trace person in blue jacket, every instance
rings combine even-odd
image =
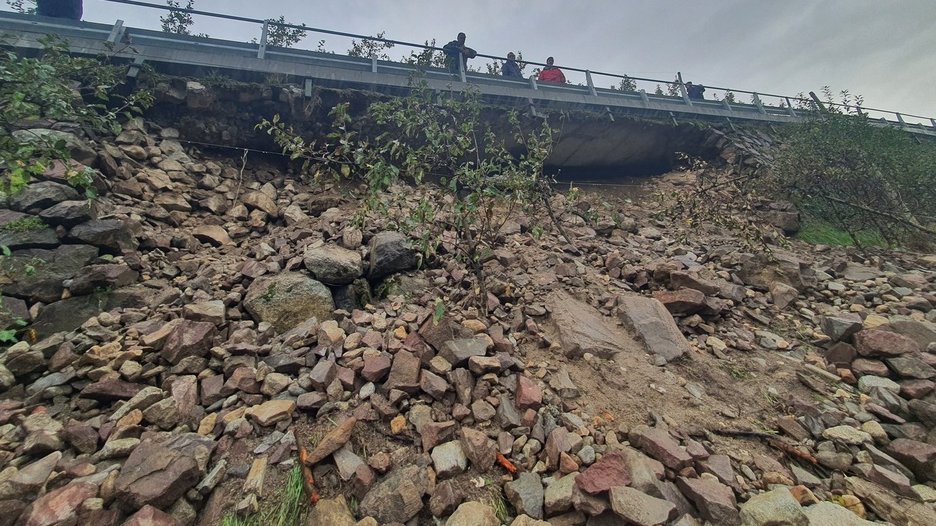
[[[501,70],[503,77],[522,79],[522,74],[520,68],[516,61],[516,55],[512,52],[507,53],[507,59],[504,63]]]
[[[82,0],[38,0],[36,14],[43,16],[80,20],[83,13],[83,4]]]

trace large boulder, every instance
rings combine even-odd
[[[30,327],[37,332],[39,338],[43,338],[57,332],[74,330],[86,321],[102,312],[115,308],[139,308],[149,305],[156,293],[155,290],[141,285],[135,285],[111,291],[101,290],[85,296],[78,296],[51,303],[43,307]]]
[[[244,307],[256,321],[271,323],[277,332],[282,333],[294,328],[303,322],[314,317],[321,321],[333,319],[335,307],[331,292],[320,282],[298,272],[284,272],[274,275],[258,277],[249,287],[244,302]]]
[[[741,267],[738,273],[739,278],[747,285],[767,291],[773,283],[780,282],[792,286],[801,292],[810,287],[816,287],[817,279],[815,271],[808,263],[788,253],[780,251],[772,252],[772,258],[765,255],[753,255],[747,254],[742,256]]]
[[[39,217],[43,219],[46,223],[55,226],[59,225],[69,228],[79,224],[96,218],[96,211],[92,201],[86,200],[68,200],[56,204],[40,212]]]
[[[618,300],[619,306],[618,316],[643,344],[647,352],[660,357],[668,362],[677,359],[690,351],[688,343],[664,305],[658,300],[637,295],[621,295]]]
[[[580,357],[586,352],[608,360],[618,353],[636,347],[631,337],[598,311],[562,290],[557,290],[549,297],[548,304],[551,311],[550,319],[555,325],[560,337],[565,355],[573,358]],[[666,317],[673,320],[667,312]]]
[[[117,501],[126,510],[134,510],[149,505],[165,510],[199,481],[200,471],[195,459],[181,451],[172,449],[152,440],[144,440],[133,451],[125,462],[115,483]]]
[[[854,338],[857,352],[861,357],[894,357],[906,354],[918,353],[922,350],[919,344],[912,339],[897,333],[879,329],[868,329],[857,333]]]
[[[63,283],[72,295],[83,295],[90,294],[98,290],[109,290],[126,286],[136,282],[139,276],[138,272],[132,269],[126,263],[113,263],[107,264],[91,265],[81,268],[73,278]]]
[[[335,245],[325,245],[317,247],[310,247],[305,250],[304,259],[304,265],[315,278],[326,284],[335,286],[349,284],[362,275],[362,258],[358,252]]]
[[[30,511],[21,518],[26,526],[47,526],[63,524],[76,524],[79,507],[85,500],[93,498],[97,495],[98,489],[96,485],[84,482],[72,482],[64,487],[54,490],[42,496],[33,503]]]
[[[385,231],[377,234],[370,240],[369,247],[370,252],[368,278],[372,280],[378,280],[394,273],[415,268],[417,264],[417,256],[409,241],[403,234],[393,231]]]
[[[125,222],[117,219],[107,219],[105,220],[93,220],[78,225],[71,229],[69,237],[73,240],[95,246],[114,254],[119,254],[127,250],[136,250],[138,242]]]
[[[14,252],[0,270],[0,286],[6,295],[23,298],[33,302],[49,303],[61,299],[64,289],[63,282],[77,274],[79,270],[98,256],[98,251],[95,247],[84,245],[62,245],[54,250],[32,249]]]
[[[51,181],[41,181],[27,185],[24,189],[10,197],[9,202],[10,208],[17,211],[38,213],[61,202],[77,200],[79,196],[78,192],[72,187]]]
[[[31,144],[42,143],[54,143],[62,140],[69,152],[71,158],[78,163],[84,165],[91,165],[97,159],[97,153],[88,143],[71,133],[63,131],[44,128],[33,128],[35,129],[19,130],[12,133],[13,137],[21,143]]]

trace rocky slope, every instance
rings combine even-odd
[[[536,218],[518,217],[503,228],[503,244],[489,259],[488,317],[480,314],[473,279],[442,242],[440,259],[425,267],[407,238],[379,222],[356,228],[356,202],[347,188],[309,184],[277,165],[253,157],[246,163],[184,148],[176,130],[136,122],[111,143],[72,138],[74,161],[98,169],[101,197],[89,203],[63,183],[65,166],[57,166],[0,210],[0,243],[11,249],[0,270],[6,321],[26,319],[25,338],[0,354],[0,524],[43,526],[71,524],[220,524],[225,514],[249,514],[274,502],[301,449],[321,499],[307,514],[308,524],[721,525],[936,524],[936,311],[935,256],[889,252],[869,259],[841,249],[798,245],[774,249],[770,257],[746,253],[726,231],[690,232],[652,218],[653,201],[593,195],[574,205],[554,200],[575,247],[550,230],[534,236]],[[657,191],[692,183],[692,172],[648,182]],[[796,213],[774,206],[764,217],[789,230]],[[723,140],[726,157],[753,143]],[[399,193],[433,192],[431,188],[396,188]]]

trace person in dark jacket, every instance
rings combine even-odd
[[[690,100],[704,100],[703,94],[706,88],[702,85],[695,85],[691,82],[687,82],[686,87],[687,95]]]
[[[460,73],[459,61],[461,61],[466,71],[467,69],[467,60],[476,56],[476,51],[465,45],[466,39],[465,33],[459,33],[456,39],[443,46],[443,52],[445,55],[445,61],[446,67],[451,73],[456,74]]]
[[[541,82],[562,84],[566,83],[566,78],[560,69],[554,66],[554,57],[548,57],[545,68],[539,72],[537,80]]]
[[[501,70],[503,77],[522,79],[523,77],[519,66],[516,61],[516,55],[512,52],[507,53],[507,59],[504,63]]]
[[[37,15],[44,16],[80,20],[83,13],[83,0],[38,0],[37,5]]]

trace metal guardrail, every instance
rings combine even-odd
[[[534,77],[524,80],[506,78],[462,69],[456,77],[442,68],[421,68],[410,64],[270,46],[268,37],[270,25],[316,33],[396,45],[422,50],[443,51],[440,47],[294,24],[191,9],[176,8],[134,0],[104,0],[114,3],[259,25],[260,37],[256,44],[127,28],[120,19],[112,26],[101,24],[5,13],[0,13],[0,29],[36,34],[55,33],[72,41],[72,52],[103,52],[95,41],[107,42],[110,46],[130,39],[134,52],[113,53],[139,64],[144,61],[293,75],[306,79],[306,92],[311,91],[311,82],[362,84],[387,88],[405,88],[409,85],[389,76],[409,78],[416,70],[424,72],[431,86],[437,88],[444,84],[453,89],[464,89],[457,84],[474,85],[487,97],[527,101],[534,110],[534,102],[548,106],[566,104],[592,106],[604,111],[613,119],[612,108],[631,114],[662,114],[675,120],[679,113],[707,119],[783,122],[800,121],[803,114],[817,110],[812,99],[706,85],[706,91],[751,95],[751,103],[690,99],[680,76],[672,81],[623,75],[561,65],[562,70],[584,76],[584,84],[539,84]],[[882,123],[917,133],[936,136],[936,119],[922,116],[864,107],[858,110],[877,119]],[[595,77],[617,81],[628,80],[638,84],[675,85],[681,96],[660,95],[641,89],[630,91],[596,87]],[[18,38],[17,46],[37,48],[38,38]],[[503,61],[506,57],[477,53],[478,58]],[[526,65],[545,66],[542,62],[524,61]],[[919,119],[930,124],[907,122],[908,118]]]

